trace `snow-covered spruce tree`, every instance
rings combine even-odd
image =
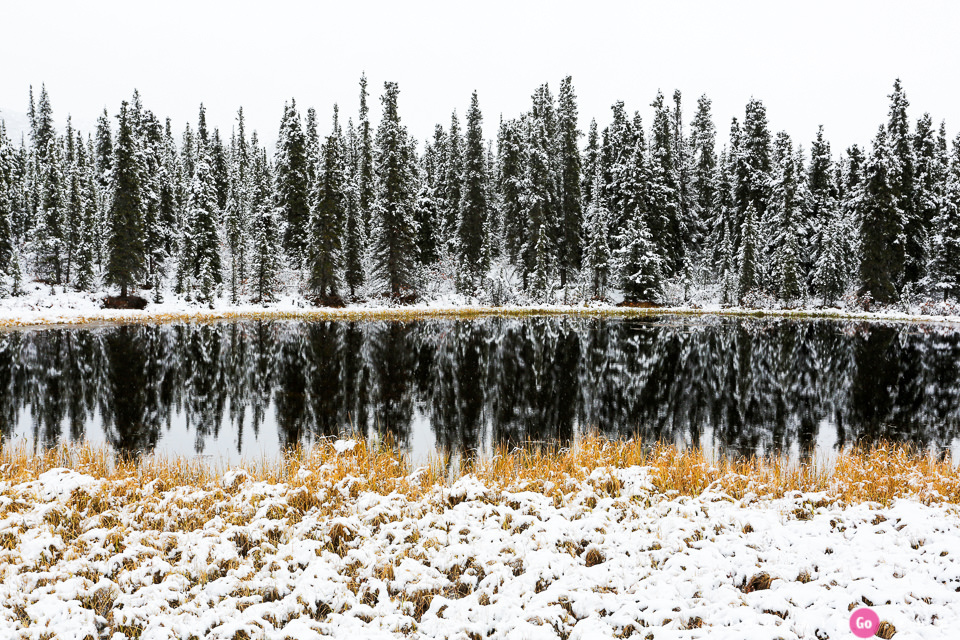
[[[369,108],[367,104],[367,80],[364,73],[360,80],[360,98],[358,128],[358,137],[356,181],[361,224],[358,225],[359,235],[363,241],[369,240],[372,214],[375,200],[374,154],[373,137],[369,116]],[[365,274],[359,272],[361,278]],[[361,286],[362,282],[355,285]]]
[[[946,183],[942,200],[938,209],[938,214],[933,223],[932,261],[930,267],[933,279],[933,289],[941,293],[944,299],[951,298],[960,299],[960,134],[953,142],[953,156],[950,165],[944,173]]]
[[[873,149],[864,171],[862,192],[859,198],[860,235],[861,239],[860,294],[870,294],[874,300],[883,303],[893,302],[898,298],[897,282],[903,271],[904,257],[903,232],[903,217],[897,183],[901,175],[897,159],[888,143],[886,129],[881,125],[873,144]]]
[[[916,281],[926,281],[927,266],[931,258],[930,252],[931,236],[933,221],[937,216],[944,194],[943,189],[946,183],[942,162],[938,156],[938,143],[932,119],[929,113],[925,113],[918,121],[913,141],[915,162],[915,174],[913,198],[913,217],[910,224],[905,226],[906,253],[909,261],[916,261],[915,274],[911,269],[908,275],[916,275]]]
[[[364,249],[365,227],[360,207],[359,170],[359,140],[351,119],[348,123],[347,145],[351,156],[347,165],[348,169],[345,187],[347,211],[344,225],[343,252],[344,282],[349,289],[351,298],[357,294],[357,288],[364,283],[363,257]]]
[[[713,191],[714,195],[711,206],[712,214],[708,222],[707,260],[718,283],[722,282],[722,274],[732,271],[736,275],[735,258],[735,239],[739,237],[739,232],[732,229],[738,217],[734,192],[735,177],[733,173],[733,164],[729,159],[728,152],[725,147],[721,152],[716,165]],[[730,295],[735,296],[735,286]]]
[[[459,220],[463,182],[463,143],[458,116],[455,110],[451,116],[451,122],[449,131],[445,137],[444,162],[444,190],[441,211],[441,229],[440,233],[443,249],[448,255],[459,255],[458,239]]]
[[[691,124],[690,145],[690,179],[692,216],[701,232],[707,236],[703,240],[704,249],[710,247],[715,216],[714,208],[717,186],[716,128],[713,122],[711,111],[712,103],[705,94],[698,99],[696,114]]]
[[[347,212],[344,172],[345,168],[343,143],[335,107],[333,130],[322,145],[320,151],[321,156],[314,186],[311,193],[311,215],[310,219],[307,264],[309,271],[309,288],[321,297],[328,295],[335,296],[339,287],[342,257],[341,246],[343,227]]]
[[[482,116],[479,108],[477,93],[473,92],[470,106],[467,113],[467,128],[464,142],[462,184],[458,221],[459,269],[459,287],[463,293],[473,293],[478,285],[488,266],[484,259],[484,229],[489,213],[489,206],[486,189],[486,162],[482,126]]]
[[[40,158],[40,189],[41,195],[35,223],[33,249],[36,272],[40,278],[54,284],[62,284],[65,269],[67,210],[68,206],[64,151],[62,141],[54,137],[49,140],[45,151]]]
[[[13,209],[14,152],[6,131],[4,121],[0,118],[0,296],[8,294],[8,289],[5,285],[10,275],[10,263],[15,243],[13,231],[12,215]]]
[[[623,101],[618,101],[612,106],[613,116],[611,124],[604,129],[601,156],[604,180],[603,191],[611,217],[610,231],[613,247],[618,248],[618,239],[627,222],[632,204],[631,187],[632,178],[635,174],[635,153],[638,143],[638,133],[634,128],[633,124],[627,117]]]
[[[705,227],[702,220],[698,217],[694,202],[693,179],[693,152],[692,141],[684,135],[684,129],[680,90],[675,90],[673,94],[672,125],[672,138],[674,146],[673,157],[678,186],[678,199],[681,241],[684,251],[684,270],[689,270],[694,258],[699,256],[705,235]]]
[[[761,244],[756,211],[752,204],[748,204],[740,236],[741,238],[737,263],[739,276],[737,297],[741,302],[748,294],[758,288],[761,276],[761,266],[758,262],[760,255],[759,249]]]
[[[106,282],[120,287],[122,297],[127,297],[128,291],[140,281],[145,271],[145,260],[143,240],[142,201],[143,169],[142,153],[129,116],[129,103],[123,101],[119,116],[119,125],[110,181],[113,195],[109,212],[109,230]]]
[[[237,129],[231,141],[229,184],[229,192],[225,214],[225,232],[229,262],[229,292],[232,305],[238,303],[247,275],[250,209],[250,151],[246,137],[244,116],[242,106],[237,112]]]
[[[654,119],[651,131],[649,167],[650,174],[649,195],[650,231],[655,245],[665,257],[664,265],[665,274],[672,276],[681,270],[685,256],[684,231],[681,220],[679,184],[674,157],[673,129],[669,109],[665,103],[663,94],[658,92],[657,97],[651,105],[654,109]]]
[[[282,211],[273,204],[273,179],[265,150],[260,147],[256,132],[251,137],[251,191],[250,196],[252,220],[251,225],[250,288],[253,300],[261,305],[276,299],[280,283],[280,274],[283,267],[282,247],[283,231]]]
[[[583,217],[581,183],[581,174],[582,168],[578,140],[581,134],[578,128],[578,113],[572,77],[568,76],[561,81],[559,93],[558,116],[558,139],[557,150],[560,167],[559,186],[560,230],[557,249],[557,257],[560,274],[560,287],[566,287],[568,275],[580,270],[583,248],[580,232],[583,225]]]
[[[141,113],[139,135],[145,167],[142,195],[144,240],[146,267],[146,278],[151,286],[154,302],[162,301],[163,280],[166,275],[175,233],[176,219],[173,178],[168,171],[166,162],[167,144],[164,127],[151,111]]]
[[[660,256],[651,234],[642,215],[637,215],[630,219],[620,238],[619,247],[615,253],[615,259],[619,283],[626,302],[657,302],[663,297],[662,282],[664,261]]]
[[[894,81],[894,89],[890,97],[889,118],[886,133],[887,142],[893,162],[888,165],[890,187],[894,190],[895,205],[901,217],[900,226],[903,237],[896,251],[898,258],[889,265],[895,269],[890,275],[894,287],[899,289],[901,283],[917,283],[922,276],[923,266],[922,243],[916,239],[920,234],[921,225],[914,206],[915,198],[916,157],[914,147],[914,139],[911,134],[907,112],[909,104],[899,78]]]
[[[762,102],[752,98],[747,104],[742,130],[735,121],[731,128],[731,137],[730,160],[733,164],[733,170],[735,178],[734,192],[737,205],[738,216],[734,229],[737,234],[734,245],[739,255],[740,243],[739,231],[743,229],[747,208],[752,204],[755,211],[755,227],[759,236],[761,226],[767,219],[767,210],[770,198],[772,163],[771,135],[769,130],[765,107]],[[758,259],[771,260],[773,256],[766,254],[772,247],[765,245],[757,247]],[[761,279],[755,284],[759,286],[764,283]]]
[[[520,249],[524,287],[532,299],[541,302],[546,301],[550,293],[555,251],[552,230],[554,226],[555,186],[547,132],[547,121],[530,115],[525,117],[525,175],[522,184],[521,201],[525,207],[526,229],[524,245]]]
[[[82,143],[78,143],[77,148],[78,198],[79,216],[74,243],[75,266],[73,280],[76,287],[83,291],[92,291],[96,282],[95,260],[96,253],[94,244],[97,210],[95,167],[88,157],[85,147]]]
[[[525,188],[524,144],[523,133],[520,122],[516,120],[501,121],[498,137],[498,164],[497,187],[504,237],[504,249],[508,260],[515,266],[522,264],[521,249],[525,244],[527,236],[527,228],[525,216],[526,207],[522,199]]]
[[[779,132],[775,142],[775,163],[770,207],[772,226],[774,284],[781,299],[791,301],[800,298],[804,290],[805,276],[801,272],[800,242],[804,234],[802,225],[805,213],[804,185],[790,138],[786,132]]]
[[[306,228],[309,218],[309,175],[306,142],[295,100],[291,100],[290,104],[286,105],[280,128],[274,165],[275,189],[276,202],[283,214],[285,225],[284,246],[294,267],[298,269],[303,265],[306,247]]]
[[[610,270],[610,264],[611,256],[609,244],[609,212],[605,204],[602,192],[602,171],[599,163],[595,163],[595,174],[590,183],[594,192],[589,199],[590,204],[587,209],[582,236],[585,240],[585,244],[583,260],[583,274],[588,284],[589,290],[593,298],[601,298],[605,296]]]
[[[417,262],[426,268],[436,263],[439,258],[437,241],[438,237],[438,231],[437,227],[439,220],[438,204],[435,194],[437,158],[438,155],[432,141],[428,139],[425,144],[424,154],[416,161],[415,183],[417,188],[414,207],[414,224],[417,230],[416,247]]]
[[[414,150],[405,127],[401,124],[397,103],[399,88],[395,82],[385,82],[382,100],[383,114],[377,130],[375,145],[375,174],[376,196],[374,210],[372,236],[374,274],[380,285],[385,287],[394,299],[413,292],[416,279],[416,231],[413,218],[415,166]]]
[[[186,256],[188,261],[192,265],[194,281],[200,285],[199,300],[212,307],[217,293],[217,287],[222,284],[222,266],[220,252],[220,235],[219,228],[220,212],[218,207],[216,184],[211,168],[208,154],[205,147],[201,147],[195,166],[195,173],[188,199],[188,215],[191,221],[191,242],[192,254]]]
[[[807,173],[808,207],[798,228],[801,234],[801,271],[809,275],[808,281],[813,277],[815,266],[820,263],[820,255],[827,240],[825,236],[837,213],[838,203],[838,186],[836,182],[836,173],[829,143],[825,138],[822,124],[818,129],[816,137],[811,146],[811,160]]]
[[[824,305],[832,305],[845,291],[849,269],[845,243],[845,237],[847,230],[839,211],[834,211],[825,229],[819,235],[820,239],[820,246],[812,277],[813,291],[822,298]]]
[[[582,178],[581,187],[582,191],[581,204],[584,211],[591,205],[594,192],[594,179],[597,173],[597,168],[601,163],[600,140],[598,126],[595,119],[591,119],[587,135],[587,143],[581,163],[582,169]]]

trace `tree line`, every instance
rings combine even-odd
[[[751,99],[720,149],[709,97],[699,97],[691,122],[685,123],[680,92],[655,95],[650,124],[617,101],[607,127],[591,121],[585,135],[579,128],[577,98],[570,76],[561,81],[555,97],[547,83],[535,89],[528,112],[499,122],[494,140],[485,137],[478,96],[474,91],[463,123],[456,113],[420,145],[401,122],[398,84],[385,82],[378,127],[372,128],[366,76],[360,79],[359,110],[344,123],[335,104],[328,129],[311,107],[302,117],[294,99],[284,106],[275,149],[271,154],[255,132],[248,135],[242,107],[228,138],[207,125],[204,106],[180,135],[145,106],[136,91],[112,119],[106,108],[89,136],[74,129],[68,116],[63,132],[56,129],[47,88],[29,99],[30,134],[14,145],[0,120],[0,295],[19,295],[29,279],[89,291],[145,292],[156,303],[169,294],[212,306],[218,301],[267,303],[287,294],[303,295],[319,305],[380,297],[409,301],[455,291],[490,304],[608,299],[619,293],[626,301],[700,301],[755,305],[771,301],[834,304],[845,295],[885,303],[922,296],[956,298],[960,289],[960,135],[949,146],[945,125],[925,114],[911,126],[906,95],[898,79],[894,84],[888,117],[867,150],[855,144],[836,156],[821,126],[807,152],[785,132],[772,134],[762,100]]]

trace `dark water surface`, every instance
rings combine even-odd
[[[878,438],[907,441],[939,451],[957,448],[960,422],[960,331],[946,326],[755,319],[664,317],[638,320],[558,318],[337,322],[248,321],[203,324],[139,325],[0,332],[0,431],[4,438],[25,438],[44,446],[75,440],[103,441],[119,451],[212,456],[226,461],[274,454],[285,446],[348,433],[387,434],[420,458],[440,446],[456,453],[533,440],[568,444],[585,431],[702,446],[738,454],[784,452],[803,457]]]

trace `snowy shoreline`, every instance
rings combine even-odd
[[[960,621],[955,592],[960,589],[960,514],[955,504],[927,504],[919,498],[896,499],[888,506],[870,502],[843,504],[822,493],[793,492],[783,498],[733,497],[715,486],[694,497],[666,495],[653,489],[648,468],[599,469],[551,498],[536,489],[490,487],[471,475],[417,497],[356,490],[356,477],[324,482],[311,496],[297,483],[254,481],[243,471],[224,473],[218,487],[165,487],[157,481],[132,488],[128,480],[103,480],[62,468],[49,470],[31,482],[0,482],[0,567],[0,635],[13,638],[138,636],[143,639],[224,638],[414,637],[419,638],[847,638],[850,610],[869,605],[904,638],[950,638]]]
[[[598,303],[574,305],[515,305],[499,306],[479,305],[459,296],[447,296],[434,301],[409,305],[352,304],[342,308],[314,307],[301,298],[288,298],[268,306],[249,304],[219,306],[211,309],[179,300],[148,305],[145,310],[114,310],[102,308],[103,293],[98,295],[69,291],[53,294],[37,285],[29,295],[0,300],[0,327],[30,327],[108,323],[155,323],[187,321],[299,319],[304,320],[408,320],[422,318],[469,318],[485,316],[563,315],[582,316],[639,317],[670,315],[829,319],[880,322],[903,322],[960,324],[960,315],[937,315],[889,310],[874,312],[852,311],[839,308],[798,308],[794,309],[725,307],[715,304],[701,306],[624,307]]]

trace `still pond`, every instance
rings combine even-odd
[[[457,454],[526,442],[568,444],[586,432],[703,447],[730,455],[783,452],[795,457],[825,455],[856,442],[882,438],[909,442],[940,452],[960,449],[960,328],[953,326],[772,319],[662,317],[637,319],[538,317],[515,319],[328,322],[248,321],[19,330],[0,333],[0,433],[5,440],[22,439],[43,447],[83,439],[129,453],[202,456],[224,462],[272,456],[286,446],[344,434],[387,435],[420,460],[439,448]]]

